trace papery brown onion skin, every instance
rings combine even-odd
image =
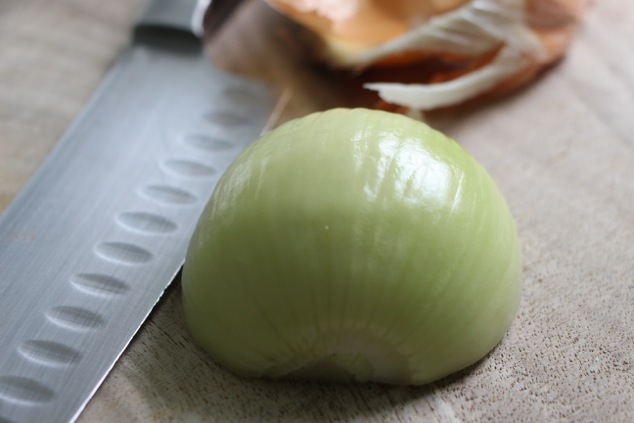
[[[188,327],[199,345],[219,363],[242,375],[422,385],[469,366],[487,354],[503,337],[517,311],[521,287],[521,260],[515,225],[504,198],[486,171],[458,144],[424,124],[401,115],[363,109],[335,109],[294,120],[270,132],[243,152],[221,179],[198,224],[188,251],[182,283],[184,307]]]
[[[377,93],[380,100],[373,107],[394,110],[430,111],[480,102],[508,94],[533,81],[538,75],[563,58],[573,39],[588,1],[581,0],[365,0],[340,2],[333,0],[265,0],[273,7],[308,30],[305,43],[313,60],[324,63],[335,70],[347,70],[352,75],[361,75],[363,87]]]

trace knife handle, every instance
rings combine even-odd
[[[198,38],[202,38],[205,33],[215,34],[243,0],[150,0],[149,4],[137,23],[136,28],[137,33],[150,30],[154,31],[158,30],[163,31],[178,32],[193,35]]]
[[[203,22],[205,13],[212,0],[151,0],[138,21],[136,27],[137,31],[148,29],[162,29],[188,33],[197,37],[201,37],[203,33]]]

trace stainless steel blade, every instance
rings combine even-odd
[[[0,422],[58,422],[75,420],[182,265],[188,241],[199,216],[220,175],[241,150],[260,134],[270,113],[273,102],[265,87],[212,69],[189,25],[198,4],[193,0],[172,1],[154,1],[138,26],[134,44],[125,52],[84,111],[34,177],[0,218]]]

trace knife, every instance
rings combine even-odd
[[[192,0],[152,0],[136,26],[134,37],[76,122],[67,131],[48,158],[0,218],[0,422],[63,422],[75,420],[182,266],[188,242],[196,222],[220,175],[245,146],[260,135],[272,113],[273,99],[266,86],[215,70],[204,54],[201,41],[203,17],[215,29],[237,2],[214,3]]]

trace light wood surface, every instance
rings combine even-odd
[[[314,421],[545,422],[634,422],[634,4],[629,0],[594,1],[566,59],[528,88],[504,99],[459,111],[429,115],[429,123],[456,139],[488,168],[507,198],[517,222],[524,258],[524,289],[519,315],[502,343],[478,365],[436,383],[418,388],[276,382],[241,379],[222,369],[193,345],[182,320],[179,281],[173,284],[80,417],[80,422]],[[145,0],[3,0],[0,4],[0,210],[6,207],[70,124],[129,39],[131,26]],[[335,77],[303,60],[288,43],[295,39],[287,24],[258,0],[249,1],[208,48],[218,67],[271,82],[285,99],[280,121],[330,107],[371,104],[372,98],[363,96]]]

